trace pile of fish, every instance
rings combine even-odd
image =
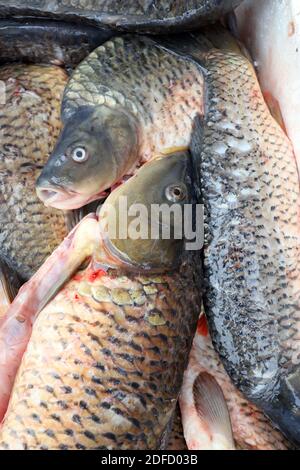
[[[261,10],[255,0],[129,1],[57,1],[11,0],[0,3],[0,78],[5,99],[0,106],[1,217],[0,288],[0,450],[53,449],[167,449],[171,450],[234,449],[282,450],[300,447],[300,186],[294,147],[295,127],[289,113],[289,97],[266,83],[269,68],[254,30],[246,32],[245,14]],[[152,207],[180,208],[169,217],[167,238],[162,235],[167,226],[159,213],[154,220],[159,236],[134,238],[129,233],[135,218],[130,209],[135,204],[147,210],[143,221],[150,234]],[[200,204],[203,209],[203,247],[189,248],[197,233]],[[176,236],[176,227],[185,225],[187,209],[193,238]],[[104,229],[118,220],[117,233]],[[282,13],[270,0],[276,19]],[[237,36],[241,36],[253,55],[249,53]]]

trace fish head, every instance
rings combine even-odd
[[[143,165],[134,176],[111,193],[102,207],[99,216],[103,238],[109,252],[129,265],[144,269],[161,270],[168,270],[180,262],[185,246],[185,237],[184,226],[185,216],[188,206],[190,210],[190,218],[194,217],[193,209],[195,205],[194,184],[194,173],[192,169],[192,160],[188,151],[183,150],[160,156]]]
[[[96,107],[83,107],[76,111],[72,117],[67,120],[56,145],[36,184],[37,195],[45,205],[64,210],[76,209],[105,195],[105,191],[119,181],[134,165],[138,157],[138,141],[136,124],[133,117],[129,116],[125,111],[118,109],[112,109],[104,106]]]

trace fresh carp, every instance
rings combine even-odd
[[[168,40],[160,38],[156,40],[146,37],[129,36],[117,37],[105,43],[88,56],[76,69],[66,88],[62,105],[62,119],[64,127],[54,150],[37,183],[37,193],[41,200],[47,205],[61,209],[75,209],[95,199],[105,196],[105,190],[122,181],[125,176],[134,173],[139,166],[150,159],[152,155],[166,151],[174,147],[187,147],[190,143],[195,116],[204,114],[205,106],[205,77],[199,64],[185,52],[185,48],[195,51],[203,49],[203,44],[198,44],[194,35],[187,34]],[[223,39],[240,50],[230,35],[222,35]],[[185,45],[176,50],[177,43]]]
[[[107,232],[103,234],[95,215],[91,215],[83,220],[29,282],[20,291],[2,323],[0,334],[1,354],[0,369],[0,407],[3,416],[19,362],[26,348],[14,385],[9,405],[0,430],[0,449],[155,449],[166,446],[185,368],[201,305],[200,253],[186,250],[184,240],[179,244],[173,235],[169,239],[170,249],[166,251],[166,241],[160,238],[153,241],[151,250],[147,244],[139,266],[136,255],[137,247],[134,239],[129,237],[117,244],[118,238],[107,240]],[[194,172],[189,154],[182,151],[155,159],[142,167],[136,176],[116,190],[118,197],[112,193],[100,210],[99,218],[101,227],[110,220],[115,211],[118,215],[120,198],[125,190],[136,195],[135,202],[149,208],[152,203],[153,174],[159,175],[155,185],[155,201],[171,207],[176,201],[182,209],[188,202],[194,207]],[[83,261],[92,256],[89,266],[77,271]],[[75,272],[71,280],[60,289],[65,280]],[[143,193],[135,192],[138,186],[144,187]],[[45,303],[58,291],[45,308]],[[158,267],[159,253],[161,260]]]
[[[60,243],[66,234],[65,222],[63,213],[45,207],[36,196],[35,187],[35,180],[39,175],[54,145],[61,128],[60,113],[60,104],[67,77],[64,71],[58,67],[48,66],[9,65],[0,67],[1,93],[0,116],[0,216],[1,220],[0,237],[1,243],[0,258],[6,262],[18,275],[23,280],[29,279],[44,261]]]
[[[300,251],[299,184],[296,163],[291,143],[271,115],[263,98],[253,67],[241,49],[224,30],[214,28],[197,34],[166,38],[159,43],[147,38],[115,38],[99,48],[87,58],[76,71],[64,96],[63,109],[64,131],[38,183],[38,192],[43,201],[61,208],[82,203],[87,197],[86,188],[103,189],[117,181],[137,163],[146,160],[151,148],[172,147],[172,141],[179,145],[190,145],[199,170],[199,183],[205,208],[207,233],[204,265],[206,282],[205,305],[214,345],[221,356],[227,372],[244,395],[267,414],[292,442],[299,443],[299,377]],[[100,156],[102,171],[98,174],[95,155]],[[142,86],[136,77],[145,76],[140,70],[147,70]],[[92,130],[98,135],[104,135],[102,139],[91,138]],[[180,80],[174,82],[171,75],[180,73]],[[171,99],[161,99],[161,89]],[[80,134],[73,133],[80,120]],[[155,81],[158,71],[166,71]],[[189,68],[186,83],[182,78]],[[163,77],[169,80],[161,87]],[[81,188],[79,175],[83,175]]]
[[[221,357],[227,372],[241,392],[267,415],[295,445],[300,445],[300,335],[300,192],[296,162],[291,143],[269,112],[258,83],[254,69],[247,58],[235,52],[215,48],[211,45],[199,58],[199,63],[206,72],[206,86],[207,106],[204,119],[199,119],[198,128],[193,137],[193,152],[198,160],[202,195],[206,216],[206,242],[204,252],[204,269],[205,287],[204,304],[210,327],[213,343]]]
[[[20,18],[10,19],[0,19],[0,63],[5,64],[13,62],[34,64],[59,65],[64,65],[69,71],[78,64],[91,52],[98,46],[111,37],[113,33],[110,31],[92,27],[87,25],[75,25],[61,21],[56,21],[44,19],[35,19],[31,18],[26,20]]]
[[[299,75],[300,71],[300,0],[283,0],[279,2],[275,0],[246,0],[236,12],[239,37],[243,40],[251,53],[258,75],[264,98],[279,115],[289,137],[293,144],[298,163],[298,170],[300,174],[300,121],[299,117],[300,101]]]
[[[120,182],[125,175],[132,174],[140,164],[150,159],[154,155],[174,147],[189,146],[194,116],[204,113],[204,80],[197,65],[190,60],[168,50],[150,38],[134,36],[115,37],[98,48],[83,61],[75,71],[66,88],[62,105],[62,119],[64,127],[54,150],[37,183],[38,196],[46,205],[62,209],[75,209],[104,195],[104,191]]]
[[[8,0],[0,2],[0,16],[5,18],[20,17],[24,19],[33,17],[64,20],[82,25],[84,23],[100,27],[109,27],[127,31],[143,31],[157,33],[199,28],[208,22],[212,22],[224,15],[240,4],[242,0],[159,0],[143,0],[139,1],[135,0],[54,0],[50,2],[46,0]]]
[[[281,433],[275,429],[261,411],[245,399],[232,383],[212,345],[204,315],[202,314],[199,321],[190,356],[188,368],[185,372],[180,398],[180,405],[185,437],[190,450],[232,449],[235,445],[236,449],[250,450],[285,450],[291,447]],[[225,407],[225,400],[231,417],[229,422],[228,412]]]

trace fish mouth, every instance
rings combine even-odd
[[[102,191],[95,195],[91,196],[77,192],[61,188],[37,187],[36,192],[38,197],[43,203],[46,207],[50,207],[55,208],[61,210],[74,210],[82,207],[96,200],[100,199],[104,199],[108,196],[108,191]]]
[[[52,185],[54,186],[46,185],[44,186],[37,183],[36,188],[36,194],[46,207],[50,207],[62,210],[73,210],[78,209],[96,200],[106,199],[112,191],[125,182],[132,176],[139,167],[138,164],[135,170],[127,174],[118,181],[117,181],[110,187],[97,193],[92,195],[81,193],[77,191],[66,189],[61,186]]]

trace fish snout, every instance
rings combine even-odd
[[[45,206],[50,207],[61,210],[74,210],[80,208],[93,201],[97,199],[100,199],[105,196],[101,193],[94,195],[90,195],[67,189],[54,182],[48,180],[48,178],[44,178],[42,174],[38,179],[36,183],[36,191],[38,198],[42,201]]]
[[[56,195],[60,192],[58,191],[45,188],[41,188],[37,187],[36,190],[38,196],[41,201],[46,205],[47,205],[47,201],[53,199],[53,197],[58,196]]]
[[[43,202],[45,206],[49,206],[61,209],[61,204],[68,199],[68,192],[64,189],[58,185],[52,182],[45,178],[41,175],[38,179],[36,183],[36,192],[39,199]]]

